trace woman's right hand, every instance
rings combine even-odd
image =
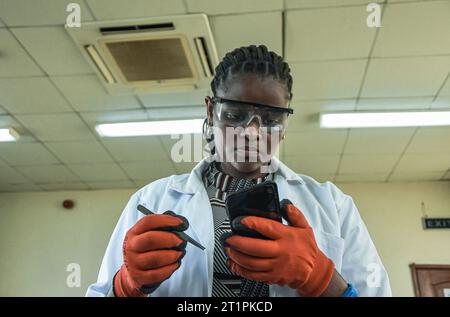
[[[167,279],[180,267],[182,258],[185,254],[186,242],[180,238],[177,234],[171,231],[185,231],[189,226],[187,219],[170,211],[168,211],[163,214],[146,215],[135,224],[126,234],[123,245],[123,253],[124,263],[114,278],[113,285],[114,294],[119,297],[139,296],[143,297],[155,290],[163,281]]]

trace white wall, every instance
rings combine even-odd
[[[122,210],[134,190],[103,190],[97,191],[48,192],[34,193],[10,193],[0,194],[0,296],[83,296],[86,288],[96,278],[103,254],[113,229]],[[81,267],[81,288],[67,288],[66,283],[66,277],[70,274],[66,270],[68,263],[78,263]],[[61,204],[64,199],[73,199],[76,203],[75,208],[69,211],[62,208]]]
[[[96,279],[101,259],[113,228],[121,212],[129,197],[134,190],[118,190],[24,193],[0,193],[0,296],[79,296],[84,295],[86,287]],[[401,296],[412,296],[413,292],[409,267],[409,263],[450,264],[450,230],[424,231],[421,226],[421,201],[425,202],[431,216],[450,216],[450,182],[423,182],[419,183],[384,183],[338,184],[346,193],[352,195],[367,225],[390,276],[394,295]],[[81,265],[82,284],[80,288],[67,288],[66,283],[67,274],[66,265],[74,262]],[[61,202],[68,198],[76,200],[76,207],[69,212],[61,207]]]

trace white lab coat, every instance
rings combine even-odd
[[[143,215],[135,208],[140,203],[156,213],[161,213],[171,210],[187,218],[190,225],[186,233],[206,247],[203,251],[188,242],[185,256],[179,269],[168,279],[161,284],[150,296],[211,296],[212,287],[214,239],[212,211],[208,196],[201,177],[203,171],[208,163],[205,159],[197,164],[190,174],[175,175],[152,182],[134,193],[125,208],[114,230],[106,250],[100,269],[97,282],[89,286],[85,296],[107,296],[111,294],[113,276],[123,264],[122,244],[126,233]],[[388,276],[367,230],[351,197],[343,193],[331,182],[319,183],[309,176],[296,174],[274,157],[271,165],[280,166],[273,177],[278,187],[280,200],[287,198],[302,211],[313,229],[318,246],[334,262],[336,269],[348,283],[352,283],[361,296],[392,296]],[[296,291],[286,286],[270,285],[270,296],[297,296]]]

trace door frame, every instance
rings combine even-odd
[[[421,297],[422,295],[419,288],[417,270],[420,269],[446,269],[450,270],[450,265],[446,265],[428,264],[420,264],[412,263],[408,266],[410,267],[413,281],[414,292],[416,297]]]

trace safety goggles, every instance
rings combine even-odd
[[[228,126],[235,127],[247,127],[255,118],[258,118],[260,128],[267,128],[269,132],[276,130],[284,130],[287,124],[288,115],[293,114],[293,109],[289,108],[279,107],[256,103],[226,99],[214,96],[212,99],[216,107],[216,114],[219,120]]]

